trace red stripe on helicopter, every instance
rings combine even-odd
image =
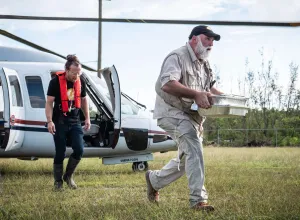
[[[14,119],[14,123],[22,124],[27,125],[36,125],[45,126],[46,122],[47,121],[38,121],[28,120],[18,119]],[[148,130],[148,133],[157,134],[165,135],[168,133],[164,131],[162,131]]]
[[[45,126],[46,122],[40,121],[25,120],[21,119],[15,119],[14,122],[15,123],[29,125],[38,125]]]

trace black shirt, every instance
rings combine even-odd
[[[75,108],[74,95],[74,83],[70,81],[67,80],[67,91],[69,100],[68,107],[71,108],[71,111],[66,113],[66,117],[62,112],[61,99],[60,88],[58,76],[56,76],[50,81],[47,93],[48,96],[52,96],[55,97],[54,104],[53,112],[53,116],[52,119],[54,123],[60,122],[62,123],[66,122],[75,123],[80,122],[80,113],[81,109]],[[81,76],[80,78],[81,82],[81,97],[85,97],[86,95],[86,85],[84,80]]]

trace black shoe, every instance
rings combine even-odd
[[[77,186],[73,179],[73,174],[76,168],[80,161],[75,159],[71,156],[70,157],[68,161],[68,163],[67,165],[65,174],[63,175],[63,179],[71,189],[77,189]]]
[[[63,181],[55,181],[54,184],[54,191],[62,191],[63,189]]]

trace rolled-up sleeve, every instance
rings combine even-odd
[[[168,82],[174,80],[179,81],[181,77],[181,69],[179,57],[175,54],[171,55],[170,55],[165,61],[162,67],[161,82],[162,87]]]

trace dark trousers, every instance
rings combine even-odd
[[[64,158],[65,158],[66,146],[66,141],[67,137],[71,138],[72,144],[73,153],[71,155],[74,159],[79,160],[80,160],[83,154],[84,145],[83,140],[83,131],[80,123],[76,124],[64,123],[66,124],[55,123],[55,127],[56,131],[54,137],[55,147],[55,151],[54,164],[63,164]]]

